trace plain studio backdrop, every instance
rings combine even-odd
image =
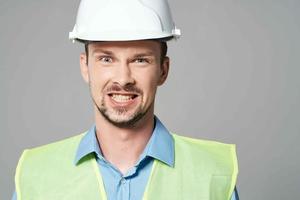
[[[299,143],[300,139],[300,60],[300,1],[296,0],[196,0],[175,1],[171,0],[170,4],[176,24],[182,31],[182,39],[169,43],[169,55],[171,59],[170,73],[166,84],[159,88],[156,101],[156,113],[170,130],[183,135],[237,144],[240,171],[237,185],[241,200],[268,200],[299,199],[300,175]],[[18,159],[23,150],[65,138],[86,131],[93,123],[92,105],[87,86],[82,80],[79,69],[79,53],[83,51],[83,45],[68,42],[68,33],[74,26],[79,0],[23,1],[12,0],[8,1],[0,0],[0,78],[1,82],[0,115],[0,199],[10,199],[14,189],[14,174]]]

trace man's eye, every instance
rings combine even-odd
[[[103,62],[108,63],[112,62],[112,58],[110,57],[100,57],[99,60]]]
[[[138,58],[133,61],[136,63],[148,63],[148,60],[144,58]]]

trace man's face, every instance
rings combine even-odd
[[[154,102],[157,86],[163,84],[167,77],[169,65],[168,57],[161,61],[161,44],[156,41],[127,41],[125,42],[94,42],[88,45],[89,54],[87,59],[85,53],[81,54],[81,72],[85,80],[89,85],[92,98],[97,109],[110,123],[120,127],[128,127],[133,125],[141,119],[148,113],[153,112],[154,106]]]

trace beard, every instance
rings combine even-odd
[[[106,120],[112,124],[120,128],[130,128],[135,127],[135,125],[145,117],[145,116],[149,111],[154,103],[154,99],[151,103],[147,108],[143,108],[142,104],[135,108],[129,108],[129,110],[125,107],[117,107],[113,108],[106,105],[104,98],[105,95],[103,95],[99,104],[98,105],[95,99],[92,94],[92,97],[94,104],[97,108],[97,109]],[[134,91],[139,93],[142,94],[141,90],[137,88],[133,88],[131,86],[123,88],[126,91]],[[120,86],[112,86],[112,87],[106,90],[107,91],[118,91],[121,89]],[[134,111],[133,111],[130,109],[134,109]]]
[[[147,113],[150,109],[151,106],[150,106],[145,110],[143,111],[142,107],[140,106],[136,109],[134,113],[129,115],[125,114],[129,111],[125,108],[107,108],[103,101],[103,103],[100,108],[97,104],[95,104],[98,110],[104,118],[112,124],[118,127],[123,128],[127,128],[134,127],[136,123],[140,121]]]

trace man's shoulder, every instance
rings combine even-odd
[[[190,137],[182,136],[176,134],[172,134],[175,142],[175,154],[180,155],[180,157],[188,163],[193,163],[196,165],[203,162],[205,158],[206,165],[211,164],[212,168],[217,171],[221,169],[224,170],[228,170],[230,173],[233,169],[237,169],[237,164],[236,149],[235,144],[229,144],[216,141],[199,139],[194,138]],[[221,162],[221,167],[220,165]]]
[[[173,137],[175,141],[179,141],[184,144],[195,146],[207,146],[221,148],[230,148],[235,146],[235,144],[230,144],[217,141],[211,140],[202,139],[191,137],[184,136],[176,134],[177,133],[172,133]]]
[[[52,154],[64,154],[70,151],[74,152],[79,144],[82,138],[85,134],[86,132],[79,134],[63,139],[53,142],[43,145],[31,148],[24,150],[24,153],[22,153],[27,155],[27,157],[35,157],[37,158],[41,156],[44,156]]]
[[[236,155],[236,148],[235,144],[229,144],[216,141],[200,139],[189,137],[179,135],[172,133],[175,143],[175,151],[176,149],[181,152],[185,152],[185,154],[192,154],[200,158],[204,156],[222,159],[223,156],[229,155],[235,157]]]
[[[70,177],[75,175],[74,170],[75,165],[74,161],[78,146],[81,140],[85,133],[82,133],[77,135],[54,142],[44,145],[28,149],[24,151],[19,160],[16,171],[16,176],[19,179],[28,179],[34,177],[35,181],[46,182],[46,183],[57,184],[56,179],[53,179],[52,176],[63,177],[63,176]]]

